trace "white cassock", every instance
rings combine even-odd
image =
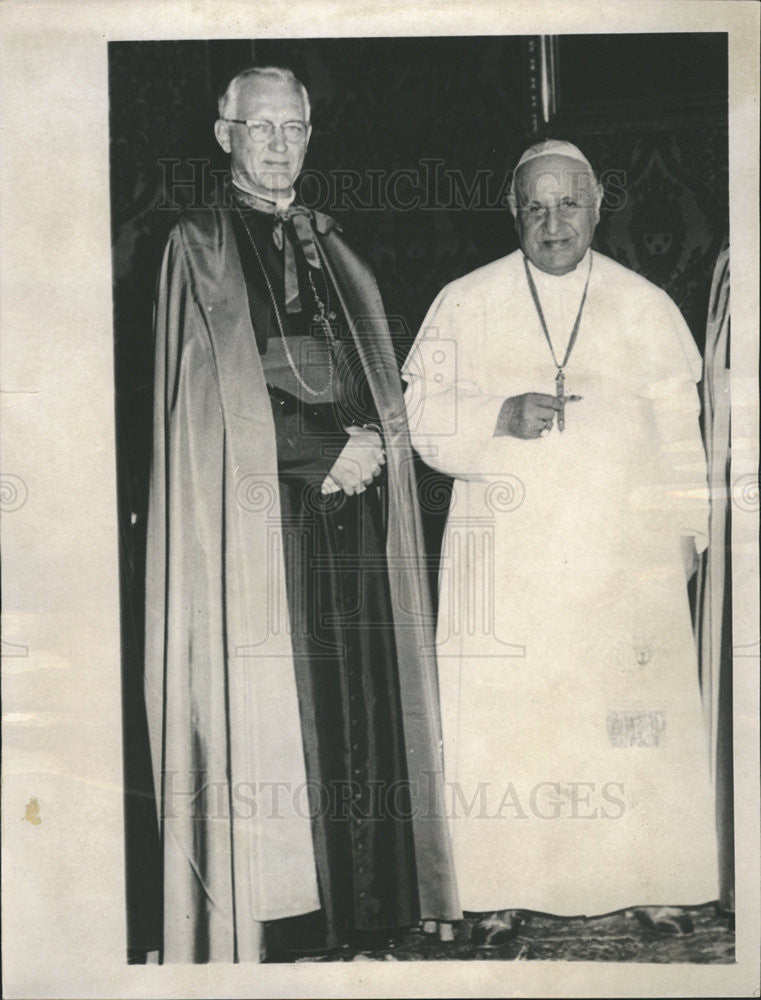
[[[566,393],[584,397],[566,404],[566,429],[531,441],[493,434],[504,398],[528,392],[555,394],[556,369],[527,282],[521,250],[448,285],[433,303],[405,366],[409,420],[414,446],[429,465],[455,478],[443,548],[437,638],[449,808],[461,905],[471,911],[523,908],[563,915],[598,914],[635,905],[696,905],[718,897],[713,797],[680,538],[691,535],[700,552],[706,545],[708,512],[696,382],[700,380],[701,359],[682,316],[669,297],[642,277],[590,250],[574,272],[558,277],[531,268],[558,361],[562,361],[592,260],[592,271],[577,340],[566,367]]]

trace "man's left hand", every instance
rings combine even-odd
[[[380,433],[372,429],[353,426],[346,429],[350,437],[322,485],[321,491],[325,495],[343,490],[347,495],[359,494],[364,491],[380,473],[385,460]]]

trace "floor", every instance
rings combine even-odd
[[[692,934],[678,937],[668,937],[647,930],[624,911],[597,918],[556,918],[532,913],[525,921],[517,937],[504,945],[488,950],[474,947],[469,940],[472,921],[466,920],[455,926],[455,941],[443,944],[435,937],[413,930],[396,940],[361,949],[346,947],[334,954],[295,959],[297,962],[364,961],[488,960],[509,961],[551,960],[665,963],[699,963],[728,964],[734,962],[734,929],[729,915],[718,913],[713,904],[688,910],[696,927]]]

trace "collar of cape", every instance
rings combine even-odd
[[[318,233],[324,235],[334,230],[341,233],[342,227],[331,216],[305,206],[296,201],[295,193],[284,199],[271,200],[243,190],[230,181],[227,203],[231,201],[240,205],[265,214],[270,214],[279,218],[288,218],[295,214],[305,215],[309,217]]]

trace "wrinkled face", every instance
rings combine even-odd
[[[581,162],[568,157],[553,154],[538,157],[523,164],[516,175],[516,226],[522,249],[530,261],[541,270],[554,275],[562,275],[574,269],[584,256],[591,243],[599,216],[599,206],[602,196],[602,191],[590,170]]]
[[[215,133],[222,148],[231,155],[231,169],[233,181],[242,189],[266,198],[275,198],[288,195],[292,190],[294,182],[301,170],[311,131],[310,125],[301,139],[287,140],[281,127],[285,122],[304,121],[305,109],[300,90],[294,85],[273,79],[259,78],[244,83],[239,90],[236,101],[227,109],[225,117],[260,122],[271,123],[276,127],[269,138],[253,138],[246,125],[217,120]]]

